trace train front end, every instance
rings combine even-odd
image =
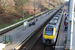
[[[55,27],[51,26],[48,26],[44,28],[43,33],[43,43],[45,43],[47,45],[51,45],[55,43]]]

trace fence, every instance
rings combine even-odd
[[[3,31],[14,26],[19,24],[23,22],[31,19],[35,17],[33,16],[29,18],[19,22],[9,26],[4,28],[0,29],[0,31]],[[50,10],[48,10],[43,12],[42,13],[42,14],[48,11]],[[41,14],[37,14],[36,16],[40,15]]]
[[[4,41],[6,42],[4,43],[12,42],[13,41],[12,36],[8,35],[4,35],[0,36],[0,43]]]

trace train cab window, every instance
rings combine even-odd
[[[46,28],[45,33],[45,35],[53,35],[53,28]]]

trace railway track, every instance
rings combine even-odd
[[[34,46],[33,46],[31,50],[54,50],[55,49],[54,46],[49,46],[51,45],[48,46],[42,43],[42,36],[41,36]]]
[[[2,35],[18,27],[22,25],[24,23],[20,23],[22,24],[19,24],[15,26],[8,29],[1,32],[0,31],[0,35]],[[52,9],[44,13],[37,16],[36,17],[36,18],[48,12],[54,10]],[[31,20],[27,20],[29,21],[33,20],[34,18],[31,19]]]
[[[46,44],[44,50],[54,50],[56,49],[52,46],[46,46]]]
[[[54,50],[55,49],[54,46],[46,46],[46,45],[42,43],[42,35],[43,29],[46,25],[48,22],[49,24],[49,22],[52,18],[52,17],[48,19],[41,27],[41,28],[38,29],[35,33],[27,42],[23,44],[19,50]],[[51,16],[54,16],[58,11],[53,15]]]

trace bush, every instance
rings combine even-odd
[[[0,8],[0,14],[3,14],[5,10],[1,7]]]

